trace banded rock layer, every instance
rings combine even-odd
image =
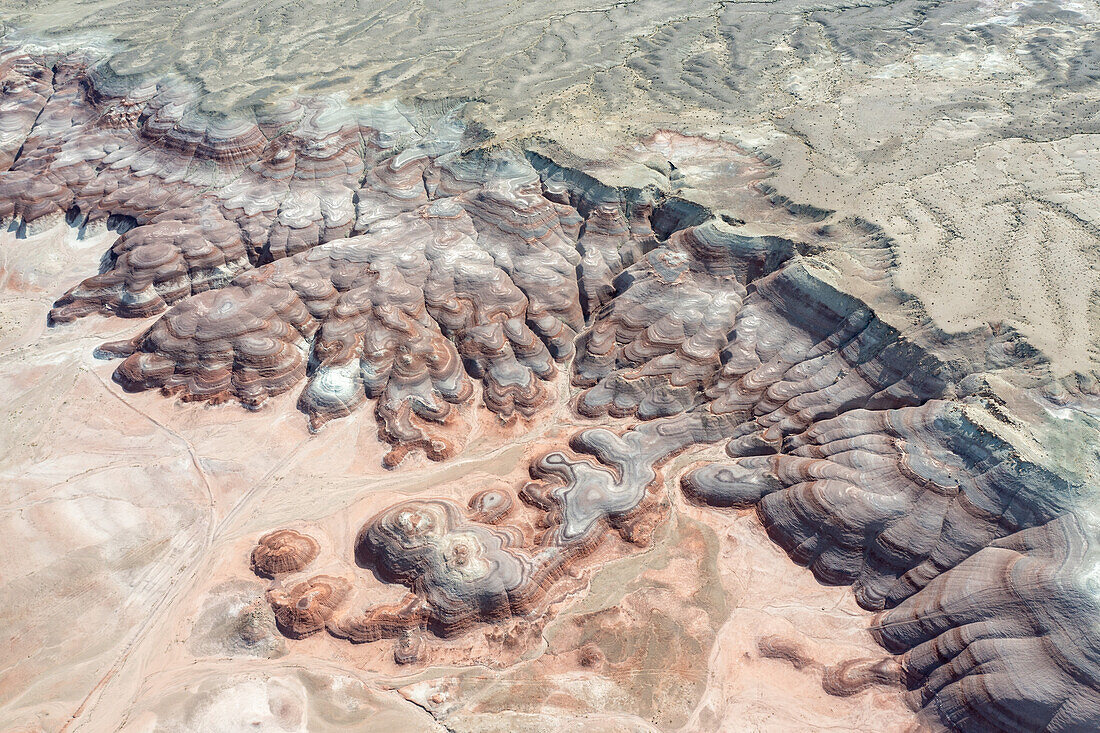
[[[644,543],[671,509],[665,480],[678,478],[688,499],[721,508],[753,508],[775,541],[825,582],[851,584],[860,604],[879,613],[871,630],[893,657],[839,667],[827,675],[826,687],[844,695],[904,673],[911,703],[933,725],[966,730],[1093,730],[1100,726],[1100,639],[1097,633],[1094,422],[1073,393],[1044,401],[1044,361],[1006,327],[991,325],[968,334],[944,335],[890,282],[891,248],[873,225],[790,204],[761,184],[767,164],[724,145],[661,134],[641,146],[647,172],[636,185],[610,186],[531,147],[479,147],[456,109],[444,114],[394,104],[354,110],[326,100],[297,100],[246,119],[216,119],[199,113],[196,92],[171,79],[126,87],[87,57],[39,57],[16,50],[0,54],[0,218],[25,237],[66,220],[87,237],[118,229],[101,271],[61,295],[49,317],[58,325],[92,314],[160,318],[129,340],[103,345],[102,353],[125,358],[114,374],[125,389],[160,389],[188,400],[237,401],[252,408],[302,384],[298,402],[314,428],[372,401],[393,467],[412,449],[442,461],[462,450],[452,427],[482,407],[504,420],[547,415],[557,399],[559,372],[568,372],[575,432],[569,441],[531,460],[531,481],[511,492],[486,488],[459,504],[445,497],[417,497],[368,517],[348,554],[360,567],[303,578],[320,549],[317,541],[293,529],[264,534],[252,555],[254,571],[274,581],[267,595],[280,630],[295,639],[323,631],[358,643],[425,632],[449,638],[507,618],[548,615],[561,578],[616,536],[625,552]],[[712,186],[729,188],[729,212],[714,213],[681,194],[679,168],[704,171]],[[358,574],[365,570],[408,591],[398,603],[364,601]],[[686,452],[695,464],[674,476],[670,459]]]

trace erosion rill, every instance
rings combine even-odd
[[[96,273],[60,296],[49,316],[58,329],[91,314],[158,319],[126,340],[103,344],[100,354],[123,359],[113,374],[121,388],[259,408],[272,396],[298,389],[298,406],[314,431],[335,419],[377,420],[389,468],[418,452],[437,462],[460,457],[472,424],[488,415],[515,424],[552,415],[573,434],[529,464],[530,481],[508,488],[485,488],[459,503],[445,497],[415,497],[353,521],[363,524],[354,543],[328,558],[307,530],[273,526],[239,562],[272,581],[267,597],[282,633],[294,639],[327,632],[333,645],[395,639],[398,662],[423,663],[422,639],[451,639],[516,616],[540,623],[558,611],[568,579],[606,542],[641,548],[670,513],[664,479],[675,478],[688,500],[720,512],[752,509],[774,541],[824,583],[850,585],[860,606],[878,613],[870,629],[883,655],[830,670],[822,682],[836,696],[892,680],[908,687],[907,700],[927,726],[979,730],[1095,730],[1100,728],[1100,613],[1095,424],[1086,414],[1097,388],[1088,378],[1055,380],[1044,358],[1010,328],[994,325],[951,336],[935,328],[918,301],[893,286],[891,244],[873,224],[793,204],[766,187],[770,161],[723,143],[660,133],[621,154],[652,174],[645,184],[612,186],[555,160],[552,144],[485,144],[464,121],[461,107],[440,111],[398,104],[354,109],[328,100],[298,99],[248,118],[217,119],[199,112],[196,92],[178,81],[125,85],[83,56],[44,57],[10,49],[0,57],[0,219],[25,236],[67,220],[85,236],[111,228],[120,233]],[[740,218],[716,215],[678,192],[678,168],[705,170],[711,186],[739,208]],[[407,589],[405,597],[375,599],[357,590],[368,575]],[[797,652],[763,640],[762,654],[799,660]],[[681,475],[665,476],[680,453],[693,462]]]

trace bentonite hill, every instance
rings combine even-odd
[[[1100,726],[1100,13],[1097,2],[658,2],[152,2],[44,0],[0,7],[0,467],[1,729],[5,731],[1096,731]]]

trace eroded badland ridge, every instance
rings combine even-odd
[[[2,718],[30,730],[207,730],[240,724],[275,730],[411,729],[790,730],[829,726],[847,729],[1093,730],[1100,726],[1095,249],[1096,241],[1096,7],[952,3],[805,10],[794,5],[677,7],[642,2],[513,19],[496,68],[471,65],[482,40],[456,30],[445,75],[407,38],[384,61],[422,60],[393,77],[366,51],[349,51],[347,87],[373,69],[365,100],[316,93],[294,52],[349,40],[312,25],[281,47],[227,50],[220,66],[177,60],[176,53],[205,53],[198,38],[150,56],[158,32],[137,33],[126,51],[62,50],[28,22],[0,56],[1,379],[6,389],[5,528],[13,547],[4,584],[12,639],[0,683]],[[250,100],[239,63],[281,53],[300,90]],[[501,72],[511,57],[546,75]],[[101,28],[115,34],[130,21],[125,9]]]

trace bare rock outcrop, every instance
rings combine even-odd
[[[857,409],[818,423],[788,441],[787,453],[744,457],[730,463],[713,463],[683,477],[684,492],[704,503],[745,508],[755,506],[771,536],[797,561],[808,566],[825,582],[852,585],[860,604],[873,610],[897,603],[996,538],[1055,517],[1070,498],[1069,486],[1055,474],[1019,460],[1025,446],[1013,446],[999,428],[1005,427],[979,407],[955,402],[931,401],[919,407],[880,411]]]
[[[902,654],[901,661],[910,682],[910,705],[957,729],[1081,731],[1094,730],[1100,723],[1100,638],[1096,622],[1100,608],[1095,580],[1096,530],[1070,513],[1048,522],[996,540],[936,578],[895,607],[879,615],[872,630],[887,650]]]
[[[693,256],[693,244],[720,233],[721,224],[711,222],[682,232],[619,276],[621,291],[580,340],[580,353],[574,367],[574,385],[588,388],[578,397],[577,411],[588,417],[603,415],[648,419],[680,413],[696,403],[720,366],[720,356],[746,295],[744,285],[715,259],[699,259]]]
[[[14,50],[0,51],[0,77],[4,84],[2,101],[0,101],[0,171],[7,171],[16,160],[34,124],[52,92],[53,71],[47,64]]]
[[[264,577],[273,578],[280,574],[298,572],[310,564],[319,554],[319,544],[311,537],[289,528],[269,533],[261,537],[251,556],[251,567],[255,573]]]
[[[515,505],[515,500],[510,492],[506,490],[490,488],[480,491],[472,496],[468,503],[471,518],[476,521],[488,524],[497,524],[511,513]]]
[[[371,568],[386,581],[402,584],[412,591],[408,599],[393,606],[373,607],[344,617],[332,633],[357,641],[372,641],[413,629],[428,628],[442,636],[453,636],[480,622],[490,622],[527,614],[542,597],[565,557],[525,551],[525,539],[519,530],[506,526],[494,527],[465,517],[457,506],[444,500],[409,501],[387,509],[367,523],[357,536],[355,552],[358,564]]]
[[[126,317],[143,317],[161,313],[171,304],[198,293],[223,287],[239,273],[252,267],[239,226],[226,220],[222,211],[211,201],[204,201],[197,208],[165,213],[155,217],[147,224],[128,230],[117,239],[109,253],[113,267],[102,274],[87,279],[58,299],[50,313],[50,320],[55,323],[68,322],[92,313],[111,313]]]
[[[326,624],[345,599],[350,589],[350,585],[347,580],[339,577],[324,575],[319,575],[285,589],[277,587],[267,591],[267,598],[272,607],[279,630],[290,638],[299,639],[312,635],[324,629]]]
[[[483,145],[458,113],[392,104],[354,109],[330,100],[300,99],[231,120],[200,112],[197,91],[177,80],[122,82],[88,56],[51,57],[6,50],[0,57],[0,220],[25,237],[68,220],[86,238],[117,229],[100,271],[60,296],[49,316],[58,325],[93,314],[159,318],[135,337],[101,346],[101,355],[123,357],[114,377],[126,390],[158,389],[186,400],[261,405],[293,389],[314,430],[371,402],[393,468],[412,450],[442,461],[457,455],[479,410],[513,425],[550,415],[569,386],[568,439],[531,457],[523,486],[482,488],[470,497],[417,496],[366,517],[350,552],[359,566],[291,580],[318,558],[318,542],[291,529],[262,535],[250,558],[254,572],[273,581],[266,594],[280,632],[295,639],[323,631],[358,643],[396,637],[401,664],[427,659],[425,634],[453,641],[481,624],[516,623],[515,639],[536,637],[564,580],[609,543],[625,554],[645,545],[679,498],[664,490],[676,478],[688,500],[722,509],[753,510],[776,543],[825,583],[851,585],[859,604],[878,613],[872,631],[891,657],[853,660],[824,669],[823,686],[835,696],[903,682],[912,705],[933,726],[970,730],[1093,730],[1100,726],[1096,503],[1095,380],[1086,374],[1055,384],[1045,359],[1003,323],[951,335],[938,329],[917,301],[893,286],[891,244],[874,225],[788,202],[762,182],[770,162],[741,153],[731,173],[732,147],[663,133],[629,151],[616,186],[596,176],[600,167],[556,163],[544,145]],[[673,157],[730,191],[701,204],[685,189]],[[781,639],[766,638],[758,651],[805,667],[809,662]],[[394,603],[364,597],[364,570],[399,593]]]
[[[69,290],[50,315],[59,322],[97,311],[129,316],[156,314],[184,297],[226,284],[237,272],[307,250],[323,242],[348,236],[356,224],[356,192],[367,186],[360,197],[401,198],[401,190],[379,178],[376,187],[362,180],[364,171],[392,156],[395,147],[414,145],[419,138],[410,119],[412,112],[394,105],[354,110],[328,102],[301,100],[277,106],[253,118],[214,118],[199,111],[199,92],[177,81],[120,82],[107,68],[83,57],[65,57],[51,64],[45,59],[10,51],[3,63],[5,119],[0,145],[10,159],[0,157],[0,219],[32,234],[67,217],[89,234],[120,224],[137,228],[111,250],[106,271]],[[429,147],[436,156],[451,148],[457,139],[434,136]]]
[[[371,233],[330,243],[240,275],[227,287],[185,300],[133,341],[104,345],[105,352],[129,356],[115,375],[129,389],[161,388],[189,399],[220,401],[231,398],[253,407],[309,378],[298,402],[315,427],[349,413],[368,399],[376,400],[382,435],[396,446],[390,460],[396,463],[409,448],[421,448],[436,461],[454,453],[442,438],[429,435],[421,423],[446,423],[454,405],[472,396],[470,374],[480,381],[485,406],[503,417],[532,415],[549,402],[549,391],[542,385],[559,371],[547,346],[562,329],[572,329],[554,314],[538,311],[484,247],[467,211],[457,201],[441,200],[421,212],[406,214]]]

